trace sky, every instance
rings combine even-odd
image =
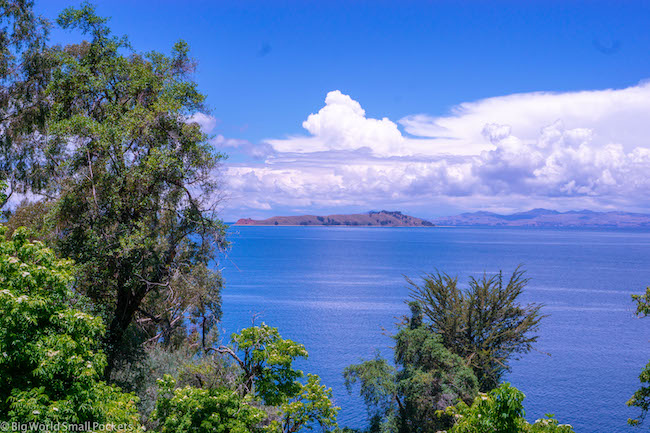
[[[347,213],[387,209],[427,218],[481,210],[509,213],[539,207],[563,210],[581,209],[650,212],[650,2],[625,1],[335,1],[102,1],[95,1],[99,14],[110,17],[114,32],[127,35],[137,51],[168,51],[177,39],[187,40],[198,63],[195,79],[207,97],[207,110],[191,117],[209,133],[215,148],[229,155],[218,173],[227,197],[220,210],[225,221],[283,215]],[[36,1],[36,11],[51,19],[74,1]],[[80,36],[54,29],[52,42],[77,42]]]

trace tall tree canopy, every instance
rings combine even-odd
[[[46,102],[44,129],[37,134],[38,144],[24,143],[24,147],[36,152],[48,172],[47,183],[29,183],[32,192],[46,193],[51,199],[47,207],[52,242],[62,256],[73,259],[79,266],[76,289],[92,299],[108,324],[106,347],[108,357],[107,378],[125,352],[125,337],[136,324],[141,339],[172,345],[187,336],[189,325],[198,335],[196,345],[207,345],[210,333],[220,314],[221,276],[207,267],[218,249],[225,246],[225,227],[216,215],[219,193],[216,171],[223,155],[215,153],[197,124],[190,122],[191,115],[201,109],[204,98],[191,78],[194,65],[185,42],[176,43],[170,55],[155,52],[140,54],[133,51],[126,39],[112,34],[105,19],[97,16],[92,6],[66,9],[56,22],[64,29],[79,30],[89,40],[47,52],[52,64],[43,94]]]
[[[468,291],[458,287],[458,278],[441,273],[425,275],[422,284],[417,284],[410,280],[412,298],[420,304],[426,318],[425,322],[428,329],[441,336],[444,346],[467,361],[478,378],[480,391],[489,391],[497,386],[503,374],[509,370],[508,362],[511,358],[531,350],[538,337],[535,333],[543,316],[540,311],[542,306],[538,304],[521,305],[518,299],[528,282],[524,275],[524,271],[518,267],[504,285],[502,272],[490,277],[484,274],[480,279],[470,278]]]

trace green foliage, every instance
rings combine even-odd
[[[538,337],[535,333],[539,328],[539,323],[543,317],[540,313],[541,304],[530,304],[523,306],[517,301],[528,281],[518,267],[505,285],[501,273],[490,277],[484,274],[480,279],[470,278],[468,290],[464,291],[459,288],[457,278],[438,273],[426,275],[421,286],[410,280],[413,299],[419,303],[427,319],[426,326],[433,332],[441,336],[443,344],[452,352],[462,357],[471,366],[479,381],[480,390],[487,391],[497,386],[503,374],[509,370],[508,363],[510,359],[531,350]]]
[[[134,391],[140,400],[138,406],[140,414],[148,429],[154,429],[155,424],[151,414],[154,410],[158,394],[158,378],[169,375],[175,378],[177,387],[183,387],[187,386],[205,389],[236,389],[238,381],[239,368],[230,361],[221,357],[203,356],[197,356],[196,352],[188,347],[173,349],[166,348],[158,344],[146,346],[144,357],[141,362],[135,364],[128,370],[121,370],[121,374],[130,374],[131,377],[122,379],[137,384]]]
[[[49,212],[49,203],[44,201],[40,201],[32,203],[26,200],[14,209],[5,213],[9,216],[6,224],[8,237],[10,236],[20,227],[28,228],[30,239],[37,239],[46,242],[51,240],[52,234],[49,228],[46,220]]]
[[[100,318],[92,316],[74,307],[75,299],[70,288],[73,270],[71,262],[57,259],[52,250],[45,248],[41,242],[27,242],[25,229],[18,229],[9,240],[0,240],[0,340],[0,415],[3,419],[24,422],[29,421],[123,423],[137,425],[136,398],[100,381],[106,359],[98,343],[103,335],[104,326]],[[0,238],[4,237],[7,228],[1,227]]]
[[[459,356],[451,353],[442,343],[441,337],[423,326],[418,304],[411,304],[412,317],[408,323],[401,326],[395,338],[395,363],[397,368],[390,366],[386,360],[377,355],[375,359],[347,367],[344,374],[348,391],[356,383],[360,383],[360,393],[366,404],[372,420],[371,430],[410,432],[434,432],[451,426],[452,418],[437,416],[437,412],[457,403],[472,400],[478,391],[477,380],[472,371]]]
[[[471,407],[460,403],[457,408],[448,408],[447,413],[453,414],[457,421],[451,430],[452,433],[489,433],[493,432],[508,433],[517,433],[522,431],[525,422],[523,404],[524,394],[506,382],[490,392],[487,396],[483,394],[476,398]]]
[[[645,418],[650,407],[650,361],[644,368],[639,376],[640,382],[644,385],[636,391],[627,403],[628,406],[637,407],[642,411],[636,419],[629,419],[628,423],[632,425],[641,425]],[[644,295],[632,295],[633,300],[636,302],[637,306],[636,315],[640,317],[645,317],[650,314],[650,287],[647,287]]]
[[[387,414],[391,414],[394,410],[395,399],[397,395],[396,370],[393,366],[389,365],[388,361],[376,353],[375,358],[358,364],[354,364],[346,367],[343,374],[345,379],[345,386],[350,393],[354,384],[359,384],[359,392],[366,405],[371,418],[384,418]]]
[[[535,423],[531,425],[527,423],[525,432],[536,433],[574,433],[572,426],[568,424],[559,424],[558,420],[553,417],[555,416],[551,414],[547,414],[546,418],[538,419]]]
[[[153,417],[159,423],[158,432],[163,433],[184,433],[188,432],[205,433],[239,433],[260,432],[264,429],[260,427],[267,414],[261,409],[253,405],[252,396],[241,397],[237,392],[229,389],[202,389],[190,387],[175,389],[175,381],[171,376],[167,375],[159,381],[159,395]]]
[[[312,374],[308,374],[307,384],[301,386],[301,390],[297,396],[283,403],[280,408],[280,414],[281,420],[272,422],[269,429],[278,431],[284,433],[290,433],[298,431],[303,428],[311,429],[313,424],[317,424],[325,431],[337,427],[336,421],[339,408],[333,405],[331,399],[331,390],[320,384],[320,378]]]
[[[525,397],[523,393],[507,383],[504,383],[487,394],[481,394],[476,398],[471,406],[461,402],[455,407],[449,407],[443,412],[446,416],[451,416],[457,421],[448,433],[534,433],[550,432],[557,433],[574,433],[571,425],[561,425],[549,414],[547,418],[538,420],[531,425],[524,418],[523,401]]]
[[[397,376],[400,394],[405,396],[403,413],[410,422],[410,431],[434,431],[439,427],[448,425],[450,420],[436,420],[435,411],[443,409],[460,401],[471,401],[478,391],[478,382],[471,368],[467,367],[460,357],[450,352],[442,343],[440,336],[433,334],[425,327],[421,326],[414,329],[403,329],[396,335],[395,358],[396,363],[402,367]]]
[[[647,287],[645,294],[641,295],[632,295],[633,300],[636,302],[637,306],[636,315],[640,317],[645,317],[650,314],[650,287]]]
[[[331,390],[322,385],[318,376],[309,374],[304,384],[297,380],[304,374],[293,368],[293,362],[296,358],[308,356],[304,346],[281,337],[277,329],[264,324],[244,329],[239,333],[231,335],[234,348],[220,345],[215,351],[233,360],[236,370],[220,362],[220,357],[207,362],[184,367],[179,375],[186,384],[184,388],[174,389],[177,382],[168,375],[159,384],[159,394],[153,418],[158,421],[162,432],[200,431],[247,432],[290,433],[319,424],[324,430],[336,427],[336,416],[339,409],[331,403]]]
[[[243,394],[253,393],[268,405],[279,405],[301,392],[302,387],[298,379],[303,376],[303,372],[293,368],[293,361],[297,358],[308,358],[308,353],[303,345],[281,337],[277,328],[271,327],[263,323],[259,326],[255,326],[243,329],[239,334],[233,334],[231,338],[233,343],[240,355],[231,349],[223,346],[217,350],[222,353],[226,353],[233,357],[242,369],[242,378]]]

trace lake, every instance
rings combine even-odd
[[[339,425],[358,428],[367,426],[366,409],[358,394],[348,395],[343,383],[342,372],[345,366],[372,357],[378,349],[385,357],[391,358],[391,340],[388,335],[408,309],[404,302],[410,293],[403,276],[418,280],[422,274],[439,270],[458,277],[465,288],[469,277],[503,270],[506,277],[521,263],[531,280],[520,301],[544,303],[543,313],[550,315],[542,321],[537,349],[512,362],[512,371],[506,379],[526,394],[524,403],[527,418],[531,421],[553,412],[561,422],[572,424],[577,432],[615,432],[634,431],[625,421],[637,414],[624,404],[639,386],[638,375],[650,358],[650,319],[635,319],[631,293],[641,293],[650,282],[650,231],[622,230],[491,228],[258,227],[244,226],[229,229],[232,248],[220,263],[226,282],[223,297],[223,336],[250,325],[252,314],[260,314],[258,321],[278,327],[282,336],[303,343],[309,352],[309,359],[299,364],[304,371],[320,375],[323,383],[332,388],[336,404],[341,407]]]

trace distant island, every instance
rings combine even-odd
[[[407,215],[397,211],[373,211],[357,214],[339,214],[323,216],[312,215],[292,216],[278,216],[260,220],[245,218],[239,219],[234,225],[241,226],[247,225],[260,226],[367,226],[390,227],[423,227],[446,226],[537,227],[565,227],[604,228],[608,227],[627,228],[637,228],[650,227],[650,214],[645,214],[616,211],[600,212],[585,210],[561,212],[553,210],[539,208],[511,214],[500,214],[482,211],[470,213],[464,213],[454,216],[436,218],[431,221]]]
[[[429,221],[415,217],[406,215],[398,211],[383,211],[372,211],[360,214],[335,215],[319,216],[313,215],[291,216],[279,216],[261,220],[255,220],[248,218],[240,219],[234,224],[240,226],[244,225],[267,226],[363,226],[398,227],[430,227],[435,225]]]
[[[451,226],[495,226],[518,227],[580,227],[591,228],[606,227],[633,228],[650,227],[650,215],[644,214],[615,211],[607,212],[598,212],[587,210],[561,212],[539,208],[533,210],[506,215],[483,211],[471,213],[464,213],[459,215],[434,219],[433,221],[436,225]]]

